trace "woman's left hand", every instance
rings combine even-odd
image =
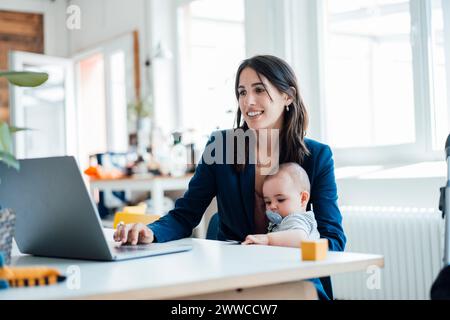
[[[263,245],[269,245],[269,238],[267,234],[256,234],[254,235],[248,235],[245,240],[245,241],[240,244],[244,245],[254,244]]]

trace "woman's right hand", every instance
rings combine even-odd
[[[129,244],[133,245],[140,244],[148,244],[154,242],[154,235],[151,229],[150,229],[145,225],[141,223],[131,224],[125,224],[121,221],[117,226],[117,228],[114,234],[114,241],[119,242],[122,244]]]

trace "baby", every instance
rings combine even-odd
[[[313,211],[306,211],[306,207],[310,196],[310,183],[306,171],[299,165],[295,163],[285,163],[280,166],[278,171],[273,175],[268,175],[263,184],[263,193],[266,206],[266,214],[270,222],[267,234],[262,234],[248,235],[242,244],[256,244],[295,247],[300,247],[301,240],[318,240],[320,235],[317,229],[317,224]]]

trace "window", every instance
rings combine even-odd
[[[435,159],[443,156],[437,151],[442,150],[449,128],[449,110],[446,94],[446,79],[444,43],[443,12],[440,0],[322,0],[322,19],[325,32],[322,47],[324,62],[323,82],[325,95],[323,105],[324,116],[323,121],[326,142],[338,151],[337,158],[347,163],[354,161],[362,162],[415,160],[423,159],[427,156]]]
[[[110,145],[109,150],[117,152],[123,152],[127,151],[128,143],[128,137],[126,123],[123,119],[127,119],[127,112],[126,108],[127,104],[126,83],[127,79],[126,74],[126,55],[124,50],[117,50],[111,53],[109,66],[110,70],[109,72],[110,76],[110,114],[112,130],[110,130]]]
[[[232,128],[237,106],[234,89],[235,72],[240,62],[245,58],[244,19],[244,0],[230,0],[225,2],[220,0],[198,0],[179,7],[178,14],[179,68],[181,77],[180,84],[181,89],[180,106],[180,125],[185,129],[196,129],[202,134],[209,134],[212,130]]]
[[[107,152],[126,152],[128,148],[128,136],[129,132],[127,114],[127,103],[133,101],[134,96],[133,85],[133,38],[131,32],[110,41],[102,43],[99,47],[88,49],[78,54],[73,59],[75,66],[75,85],[77,97],[78,129],[78,158],[81,168],[89,166],[89,157],[95,154]]]
[[[77,84],[77,107],[79,128],[78,129],[78,146],[79,154],[78,158],[81,168],[86,168],[89,164],[88,160],[90,155],[107,151],[107,126],[106,115],[105,90],[104,55],[101,53],[95,53],[79,60],[75,65],[76,66]],[[84,129],[89,127],[89,130]]]
[[[433,53],[433,68],[434,108],[432,112],[433,144],[433,150],[441,150],[444,144],[444,142],[450,130],[450,114],[448,104],[446,71],[445,62],[444,37],[444,23],[442,5],[441,0],[432,0],[431,24]]]

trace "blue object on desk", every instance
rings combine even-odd
[[[1,279],[0,280],[0,290],[9,288],[9,284],[7,280]],[[0,252],[0,268],[1,268],[5,265],[3,252]]]
[[[0,280],[0,290],[4,289],[8,289],[9,287],[8,281],[1,279]]]
[[[104,153],[94,154],[99,165],[105,166],[106,159],[107,157],[109,161],[108,165],[111,165],[121,170],[125,170],[126,165],[127,153],[121,153],[108,152]],[[99,193],[98,211],[101,218],[103,218],[115,212],[115,208],[108,208],[106,205],[105,196],[105,192],[101,191]],[[128,205],[128,202],[125,196],[125,191],[112,191],[112,195],[119,199],[124,205]]]

